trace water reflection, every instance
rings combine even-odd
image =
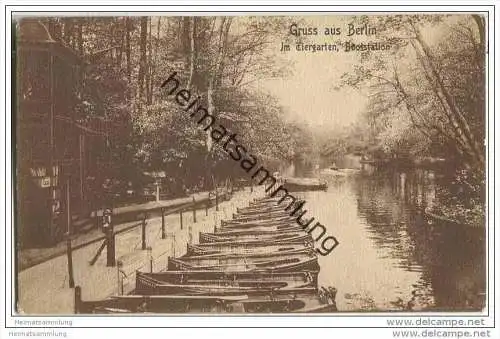
[[[329,256],[320,258],[321,271],[320,284],[337,286],[339,290],[339,308],[346,310],[472,310],[482,310],[485,302],[485,241],[483,233],[473,229],[452,227],[437,224],[432,226],[426,224],[420,211],[424,206],[431,206],[435,201],[436,186],[441,184],[433,172],[416,171],[403,173],[361,175],[329,179],[330,184],[327,192],[306,192],[304,197],[317,218],[330,228],[329,232],[335,235],[341,243]]]

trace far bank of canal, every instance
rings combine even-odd
[[[422,223],[416,213],[416,206],[424,200],[431,204],[434,197],[436,184],[432,178],[433,174],[415,175],[411,173],[373,174],[364,173],[343,177],[330,177],[328,190],[324,192],[310,192],[298,194],[307,200],[307,209],[328,227],[328,232],[336,235],[341,244],[328,256],[319,258],[321,269],[318,285],[336,286],[338,290],[337,303],[339,311],[372,310],[481,310],[485,305],[486,267],[484,229],[451,228],[438,225],[430,226]]]

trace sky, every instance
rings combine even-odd
[[[365,106],[367,98],[354,89],[346,87],[335,89],[339,84],[342,74],[351,72],[353,65],[359,63],[359,53],[353,53],[324,51],[315,52],[303,51],[296,51],[293,43],[291,52],[279,52],[282,43],[278,41],[271,47],[278,56],[293,63],[292,70],[292,75],[282,78],[262,81],[259,85],[274,95],[289,112],[291,119],[305,122],[314,128],[331,129],[342,129],[354,122]],[[318,35],[307,37],[309,43],[315,43],[320,44],[333,42],[339,39],[343,40],[347,39],[345,31],[346,25],[349,21],[348,16],[312,16],[304,17],[304,24],[299,26],[318,28]],[[323,35],[324,27],[340,27],[344,30],[340,36],[333,37]]]

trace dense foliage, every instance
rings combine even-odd
[[[212,186],[213,179],[222,180],[229,176],[243,176],[247,173],[235,171],[226,154],[215,147],[208,133],[203,131],[188,115],[182,114],[172,97],[168,98],[159,86],[175,70],[182,87],[202,97],[201,101],[220,122],[239,135],[239,140],[263,163],[275,168],[294,160],[305,158],[310,146],[303,128],[296,124],[286,122],[281,107],[270,96],[260,91],[256,85],[259,80],[282,76],[288,73],[286,64],[267,53],[269,44],[282,38],[275,32],[286,32],[286,19],[278,17],[252,17],[241,19],[226,17],[109,17],[67,18],[48,18],[46,22],[53,37],[72,48],[87,61],[84,84],[77,109],[83,119],[97,116],[113,121],[108,156],[115,169],[109,169],[108,176],[133,176],[140,172],[163,171],[189,186],[197,184],[201,176]]]
[[[369,97],[369,104],[357,128],[364,129],[369,136],[367,141],[370,146],[375,146],[388,155],[434,156],[451,158],[476,174],[480,178],[484,175],[485,163],[485,112],[485,76],[484,63],[485,57],[484,18],[479,16],[456,17],[415,15],[409,16],[362,17],[357,19],[384,28],[379,34],[394,46],[389,53],[367,53],[362,56],[362,63],[354,68],[354,72],[344,74],[342,85],[356,87]],[[428,32],[443,32],[438,35]]]
[[[444,159],[447,165],[446,173],[455,173],[449,184],[461,192],[439,192],[443,202],[442,213],[452,217],[455,210],[455,218],[471,220],[480,217],[484,209],[485,157],[485,62],[486,49],[484,17],[477,15],[452,16],[446,15],[396,15],[392,16],[367,16],[352,19],[381,28],[377,32],[379,37],[392,45],[392,49],[384,53],[365,52],[361,56],[360,61],[351,72],[344,74],[341,85],[355,88],[368,98],[367,108],[357,123],[345,134],[332,137],[323,146],[323,155],[333,155],[341,149],[345,152],[356,151],[370,159],[390,161],[403,160],[411,164],[422,159]]]

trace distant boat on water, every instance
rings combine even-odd
[[[361,171],[359,169],[345,168],[339,168],[336,166],[331,166],[331,167],[321,170],[320,173],[321,175],[336,176],[346,176],[358,173]]]
[[[328,186],[326,182],[322,180],[315,178],[285,178],[284,183],[285,188],[290,192],[308,191],[321,190],[326,190]]]

